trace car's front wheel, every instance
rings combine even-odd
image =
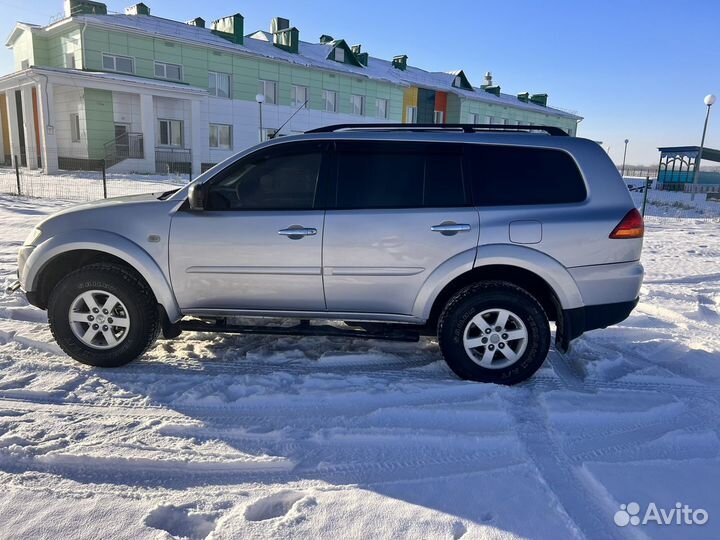
[[[523,289],[509,283],[497,281],[476,283],[456,293],[447,304],[440,317],[438,327],[439,344],[448,365],[457,375],[464,379],[510,385],[526,380],[540,368],[548,353],[550,341],[550,331],[547,315],[537,300]]]
[[[110,264],[95,264],[77,270],[69,274],[56,285],[50,296],[48,304],[48,316],[52,333],[59,346],[71,357],[85,364],[101,367],[115,367],[123,365],[142,355],[153,343],[158,336],[159,326],[158,310],[151,290],[134,272],[121,266]]]

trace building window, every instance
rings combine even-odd
[[[409,106],[411,107],[407,107],[406,119],[406,123],[416,123],[417,117],[417,108],[415,107]]]
[[[154,67],[155,76],[160,78],[177,81],[182,81],[182,69],[180,65],[160,62],[155,62]]]
[[[210,96],[225,98],[230,98],[230,75],[225,73],[209,71],[208,80],[208,92]]]
[[[65,54],[65,67],[71,69],[75,69],[76,65],[75,60],[75,54],[74,52],[70,52]]]
[[[75,113],[70,114],[70,122],[71,142],[80,142],[80,123],[79,114]]]
[[[470,123],[473,124],[480,124],[480,115],[476,113],[472,113],[468,116],[470,116]]]
[[[434,116],[433,120],[435,124],[443,124],[444,122],[444,112],[442,111],[436,111],[438,110],[434,111]]]
[[[134,62],[133,58],[123,56],[107,54],[103,53],[102,58],[103,69],[110,71],[114,71],[124,73],[134,73]]]
[[[232,126],[221,124],[210,124],[209,145],[210,148],[223,149],[232,149]]]
[[[183,147],[183,122],[178,120],[169,120],[159,119],[159,125],[157,141],[160,146],[164,146]]]
[[[270,104],[272,105],[277,104],[277,82],[273,81],[263,80],[259,80],[259,93],[265,96],[265,104]]]
[[[323,98],[325,105],[324,110],[328,112],[337,112],[337,93],[333,91],[323,90]]]
[[[356,95],[351,95],[352,114],[357,115],[363,115],[365,111],[365,101],[364,96]]]
[[[345,61],[345,51],[344,49],[340,47],[336,47],[334,51],[334,57],[335,61],[344,63]]]
[[[298,107],[307,107],[308,97],[308,88],[304,86],[292,85],[292,102],[293,106]]]
[[[388,117],[388,100],[386,99],[376,98],[376,115],[378,118],[387,119]]]

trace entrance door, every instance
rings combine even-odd
[[[128,125],[122,124],[115,124],[114,127],[116,156],[120,159],[125,159],[129,157]]]
[[[298,142],[266,148],[242,159],[208,181],[208,193],[205,211],[180,210],[172,218],[169,251],[170,270],[175,296],[184,312],[198,312],[210,310],[323,311],[325,307],[321,270],[324,212],[316,201],[323,155],[320,143]]]

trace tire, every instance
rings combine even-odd
[[[94,264],[74,271],[61,280],[52,290],[48,304],[48,315],[51,331],[56,341],[63,351],[79,362],[98,367],[116,367],[124,365],[139,357],[153,344],[160,332],[160,323],[157,306],[153,293],[145,282],[132,271],[119,265],[107,264]],[[91,322],[90,318],[98,329],[90,333]],[[110,311],[104,315],[101,309],[109,305]],[[93,312],[93,305],[97,311]]]
[[[550,329],[547,315],[537,300],[525,290],[507,282],[497,281],[475,283],[459,291],[447,303],[439,319],[438,328],[439,345],[447,363],[454,373],[463,379],[509,385],[516,384],[529,378],[540,368],[548,353],[550,342]],[[498,332],[497,322],[504,324]],[[501,315],[507,318],[505,323],[501,320]]]

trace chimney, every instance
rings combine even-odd
[[[271,30],[273,37],[273,45],[276,47],[291,53],[297,54],[299,51],[299,30],[294,27],[290,28],[290,21],[287,19],[279,17],[274,17],[271,22]]]
[[[143,3],[139,3],[132,6],[125,8],[125,15],[150,15],[150,8]]]
[[[333,37],[329,35],[324,34],[320,36],[320,43],[322,44],[326,44],[331,42],[335,40],[334,39]]]
[[[234,43],[242,45],[244,36],[243,30],[244,26],[244,19],[242,15],[238,13],[224,17],[212,22],[211,27],[212,32]]]
[[[271,20],[271,32],[273,34],[282,30],[286,30],[290,28],[290,21],[287,19],[279,17],[276,17]]]
[[[399,55],[392,58],[392,66],[395,68],[403,71],[407,69],[407,63],[408,55]]]
[[[493,87],[492,74],[490,71],[486,72],[484,78],[484,82],[481,86],[482,90],[488,87]]]
[[[197,17],[189,21],[187,21],[187,24],[193,26],[201,28],[205,28],[205,21],[202,17]]]
[[[547,105],[548,94],[533,94],[529,97],[531,102],[541,106],[546,107]]]
[[[64,13],[65,17],[68,17],[86,14],[92,14],[103,15],[107,14],[107,8],[105,4],[99,2],[88,0],[64,0]]]
[[[517,94],[517,99],[523,102],[527,103],[529,100],[529,93],[527,92],[523,92],[525,93],[521,93]]]
[[[368,63],[368,59],[369,55],[365,51],[365,53],[361,52],[361,44],[352,45],[351,49],[353,53],[357,59],[363,66],[367,67]]]

